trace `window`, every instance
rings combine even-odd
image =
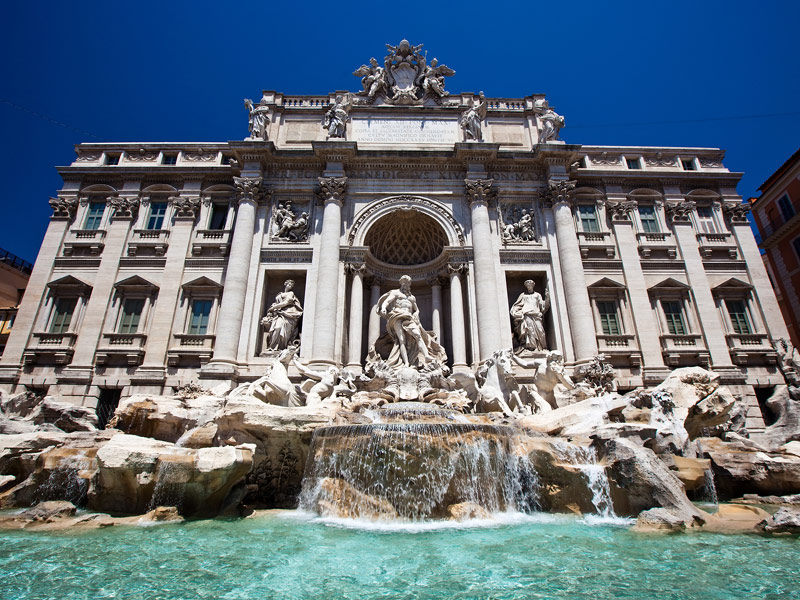
[[[69,331],[72,319],[77,302],[77,298],[62,298],[56,298],[55,305],[49,330],[50,333],[65,333]]]
[[[600,232],[595,206],[591,205],[580,205],[578,208],[578,212],[581,229],[584,232]]]
[[[747,314],[745,301],[741,300],[731,300],[729,299],[725,301],[731,321],[731,323],[734,333],[742,335],[749,334],[753,331]]]
[[[795,212],[789,197],[789,196],[785,194],[778,200],[778,204],[785,222],[789,220],[795,215]]]
[[[612,301],[597,301],[597,307],[600,318],[601,327],[603,335],[621,335],[621,330],[617,309],[617,303]]]
[[[717,229],[713,214],[713,209],[710,207],[697,207],[698,227],[699,231],[706,233],[717,233]]]
[[[661,302],[667,324],[668,333],[672,335],[685,335],[687,330],[682,308],[682,302],[674,300],[667,301],[665,300]]]
[[[230,165],[233,160],[233,157],[229,155],[223,154],[221,160],[221,164],[224,165]]]
[[[87,230],[97,230],[100,228],[106,205],[105,202],[90,202],[84,227]]]
[[[209,225],[209,229],[214,230],[224,230],[227,221],[228,209],[228,204],[218,204],[214,203],[212,207]]]
[[[646,233],[659,233],[659,227],[654,206],[639,206],[638,210],[642,227],[642,231]]]
[[[799,261],[800,259],[800,237],[797,237],[792,243],[796,254],[798,258]]]
[[[681,158],[680,161],[683,170],[692,171],[696,170],[695,161],[691,158]]]
[[[209,318],[213,301],[210,299],[197,299],[192,302],[191,316],[188,333],[191,335],[205,335],[208,330]]]
[[[120,160],[120,155],[118,154],[107,154],[105,158],[105,165],[118,165]]]
[[[626,158],[626,164],[628,169],[641,169],[641,163],[639,158]]]
[[[165,165],[176,165],[177,161],[177,154],[164,154],[162,158],[162,164]]]
[[[167,202],[156,202],[150,204],[150,210],[146,225],[146,230],[158,230],[162,229],[167,207]]]
[[[141,298],[128,298],[123,301],[121,315],[119,325],[118,332],[128,334],[137,333],[144,307],[145,300]]]

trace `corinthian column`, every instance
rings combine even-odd
[[[492,179],[480,179],[472,180],[466,179],[466,190],[470,203],[475,276],[479,347],[479,355],[481,360],[488,358],[499,348],[501,343],[496,276],[494,268],[495,260],[491,238],[491,232],[489,224],[488,203],[494,193]]]
[[[348,367],[360,367],[361,363],[361,350],[363,319],[363,274],[365,270],[365,265],[363,264],[352,264],[348,265],[348,269],[352,274],[352,279],[350,305],[350,316],[348,346]]]
[[[238,193],[238,207],[224,285],[223,295],[220,309],[213,357],[209,363],[209,370],[216,370],[214,366],[222,363],[235,364],[240,332],[243,318],[254,232],[257,204],[262,197],[270,192],[262,187],[262,177],[233,177]]]
[[[341,231],[341,208],[345,197],[347,177],[321,177],[319,194],[324,204],[323,221],[319,251],[314,318],[314,329],[312,355],[312,362],[333,364],[335,360],[335,339],[338,296],[339,257]]]
[[[466,344],[461,277],[461,273],[465,270],[465,265],[456,265],[450,264],[448,267],[450,282],[450,298],[451,306],[450,310],[451,322],[451,336],[453,351],[453,368],[459,367],[466,368]]]
[[[557,180],[550,180],[545,196],[552,204],[560,262],[570,324],[570,329],[577,361],[586,361],[598,354],[594,321],[588,295],[581,256],[571,206],[572,193],[575,187],[575,181]]]

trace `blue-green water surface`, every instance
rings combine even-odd
[[[118,527],[80,532],[38,533],[19,531],[0,533],[0,597],[7,600],[110,598],[140,599],[347,599],[399,598],[420,599],[637,598],[660,599],[800,599],[800,542],[795,538],[772,538],[739,535],[695,534],[672,535],[635,533],[625,526],[588,522],[576,517],[548,516],[514,516],[489,524],[466,526],[363,527],[316,519],[291,510],[236,521],[214,520],[144,527]]]

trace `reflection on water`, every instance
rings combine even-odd
[[[0,598],[7,599],[123,598],[127,599],[252,598],[410,598],[429,599],[616,598],[707,599],[800,598],[797,576],[800,548],[796,539],[733,535],[697,534],[673,535],[635,533],[619,521],[605,522],[602,517],[508,513],[491,520],[463,523],[374,523],[327,519],[297,511],[277,511],[258,517],[236,521],[214,520],[148,527],[120,527],[76,533],[1,532],[0,541]]]

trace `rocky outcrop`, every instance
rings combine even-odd
[[[241,482],[252,467],[253,447],[249,445],[196,449],[181,448],[162,441],[119,433],[96,452],[97,471],[93,486],[88,492],[88,505],[90,509],[115,514],[141,514],[154,507],[166,504],[177,507],[184,516],[203,516],[216,515],[220,510],[228,494],[235,485]]]
[[[11,396],[3,396],[0,400],[0,434],[22,434],[37,431],[62,431],[68,433],[82,431],[93,431],[98,429],[98,417],[93,409],[59,401],[53,397],[49,396],[43,398],[29,393],[24,393]]]
[[[772,396],[766,401],[765,406],[775,419],[773,423],[766,428],[764,432],[755,437],[757,441],[772,450],[776,449],[789,442],[800,441],[800,387],[786,386],[777,386]]]
[[[168,396],[152,396],[134,395],[121,402],[109,426],[129,434],[175,443],[189,431],[209,423],[224,403],[223,399],[215,396],[201,395],[196,397]]]
[[[634,528],[636,531],[649,532],[679,532],[694,528],[701,526],[704,521],[701,517],[694,515],[688,515],[679,509],[671,508],[652,508],[639,514]]]
[[[463,521],[479,519],[487,519],[491,517],[490,513],[485,509],[479,505],[471,502],[461,502],[463,503],[454,504],[447,507],[447,519],[458,521]]]
[[[316,506],[317,513],[325,517],[348,518],[356,518],[372,520],[393,520],[398,518],[398,512],[387,499],[367,494],[357,489],[345,480],[338,478],[325,478],[319,484],[320,488]]]
[[[786,507],[780,509],[773,515],[763,520],[758,524],[758,528],[766,533],[779,534],[789,534],[800,535],[800,508],[792,508]]]
[[[735,498],[747,493],[755,493],[777,496],[800,493],[800,457],[785,452],[768,452],[737,442],[726,442],[716,438],[698,438],[697,443],[703,457],[711,460],[717,491],[721,498]]]
[[[674,471],[679,480],[684,484],[686,490],[693,491],[699,490],[707,486],[707,473],[711,473],[711,461],[708,459],[700,459],[678,456],[671,456],[674,467]]]

